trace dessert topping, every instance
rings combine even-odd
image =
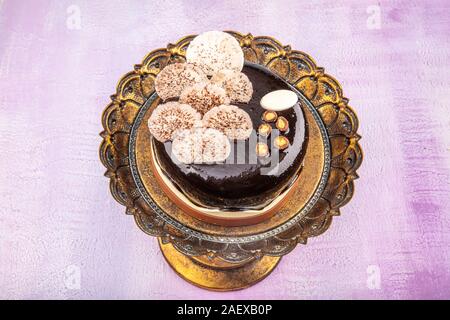
[[[267,144],[262,142],[258,142],[256,145],[256,153],[258,157],[264,157],[262,158],[269,156],[269,148]]]
[[[218,85],[223,88],[224,88],[231,101],[231,102],[242,103],[247,103],[250,101],[253,94],[253,88],[252,84],[247,76],[243,73],[235,70],[226,69],[218,72],[213,75],[211,79],[211,82]]]
[[[288,121],[285,117],[281,116],[277,119],[276,123],[276,127],[281,131],[284,132],[288,130],[289,129],[289,125]]]
[[[267,137],[269,136],[272,130],[272,126],[266,123],[262,123],[259,127],[258,129],[258,133],[262,136]]]
[[[187,62],[199,66],[209,76],[223,69],[231,69],[239,72],[242,70],[244,63],[244,55],[238,41],[231,35],[227,33],[219,31],[210,31],[201,34],[194,38],[190,43],[186,51],[186,56]]]
[[[198,67],[194,65],[185,63],[175,63],[166,66],[156,77],[155,82],[155,89],[157,93],[163,100],[179,97],[182,91],[186,88],[200,82],[208,80],[206,74]]]
[[[193,163],[205,163],[222,162],[226,160],[230,154],[231,150],[231,146],[227,137],[221,132],[215,129],[209,128],[194,128],[190,129],[179,130],[174,133],[174,139],[172,145],[172,152],[176,159],[182,163],[188,164]]]
[[[290,108],[294,106],[298,101],[298,97],[296,93],[290,90],[276,90],[268,93],[262,97],[260,103],[263,108],[267,110],[278,111],[282,111]]]
[[[224,104],[228,104],[230,101],[224,89],[214,84],[207,82],[203,82],[194,85],[194,86],[186,88],[181,94],[179,101],[190,105],[199,112],[203,115],[204,114],[214,107]]]
[[[289,139],[284,136],[277,136],[274,140],[274,146],[279,149],[282,150],[286,149],[289,145]]]
[[[174,132],[178,129],[188,129],[194,126],[201,119],[201,115],[197,111],[187,104],[181,104],[177,102],[167,102],[167,103],[158,105],[151,115],[148,121],[148,126],[151,133],[158,141],[165,142],[171,139]]]
[[[204,127],[210,128],[214,128],[222,132],[231,139],[244,140],[250,137],[253,127],[251,119],[247,112],[233,105],[221,105],[213,108],[204,115],[203,122]]]
[[[278,117],[276,112],[272,111],[265,111],[262,116],[262,120],[264,120],[266,122],[275,122],[277,118]]]

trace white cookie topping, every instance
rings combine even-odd
[[[294,106],[298,101],[298,97],[296,93],[290,90],[277,90],[270,92],[263,96],[260,102],[261,105],[264,109],[274,111],[282,111],[290,108]]]
[[[194,163],[198,164],[205,163],[209,163],[222,162],[226,160],[230,154],[231,150],[231,146],[227,137],[221,132],[217,130],[209,128],[202,128],[198,127],[189,129],[175,131],[172,146],[172,153],[179,162],[187,164]]]
[[[213,108],[205,114],[202,120],[204,128],[214,128],[224,133],[231,139],[244,140],[250,137],[253,129],[253,125],[250,117],[247,112],[233,105],[221,105]]]
[[[231,102],[240,103],[247,103],[250,101],[253,94],[253,88],[252,84],[247,76],[243,73],[235,70],[226,69],[218,72],[213,75],[211,79],[211,82],[220,86],[225,89],[226,93],[230,98]]]
[[[203,115],[204,114],[214,107],[224,104],[228,104],[230,100],[226,93],[225,89],[218,86],[209,82],[203,82],[187,88],[181,93],[179,101],[190,105],[199,112]]]
[[[155,80],[155,89],[158,95],[164,100],[171,98],[177,98],[185,88],[200,82],[207,81],[208,79],[205,73],[198,67],[194,65],[185,63],[175,63],[166,66],[157,76]]]
[[[187,104],[181,104],[178,102],[167,102],[167,103],[159,105],[155,108],[148,121],[148,126],[151,134],[160,142],[165,142],[171,139],[174,132],[179,129],[188,129],[198,125],[201,118],[201,115],[197,111]]]
[[[225,69],[231,69],[237,71],[241,71],[244,64],[244,55],[238,41],[234,37],[227,33],[219,31],[210,31],[201,34],[194,38],[189,45],[186,52],[186,56],[187,62],[199,66],[206,74],[210,76],[219,71]]]

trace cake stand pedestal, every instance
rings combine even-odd
[[[235,264],[228,263],[217,258],[210,259],[204,256],[196,257],[187,256],[181,253],[169,243],[164,244],[159,238],[159,245],[165,259],[175,272],[182,278],[190,283],[202,288],[217,291],[228,291],[244,289],[257,283],[269,275],[275,269],[282,257],[276,257],[264,256],[260,258],[252,258],[246,261]]]

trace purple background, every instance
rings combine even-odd
[[[222,1],[126,1],[0,1],[0,298],[128,298],[199,299],[352,298],[450,298],[450,1],[258,1],[230,1],[226,7]],[[311,54],[319,65],[338,78],[360,119],[361,142],[365,155],[354,198],[334,221],[329,231],[286,256],[270,277],[251,288],[238,292],[218,293],[201,290],[181,280],[163,260],[156,241],[139,230],[132,219],[110,195],[103,168],[98,159],[100,117],[118,80],[150,51],[186,35],[214,29],[228,29],[276,37],[283,43]],[[373,29],[371,5],[378,5],[381,11],[380,29]],[[80,9],[81,29],[73,29],[71,17]],[[79,288],[70,281],[80,279]],[[380,277],[379,285],[375,282],[378,270]]]

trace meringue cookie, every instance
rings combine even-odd
[[[186,56],[187,62],[198,66],[209,76],[223,69],[231,69],[239,72],[242,70],[244,63],[244,55],[239,43],[233,36],[227,33],[219,31],[210,31],[201,34],[194,38],[189,45],[186,51]]]
[[[175,131],[174,138],[172,145],[172,153],[179,162],[186,164],[194,163],[198,164],[205,163],[223,162],[227,159],[231,152],[231,146],[227,137],[221,132],[215,129],[209,128],[202,128],[199,127],[195,128]]]
[[[231,139],[244,140],[250,137],[253,129],[252,121],[248,113],[234,105],[221,105],[213,108],[205,114],[202,120],[204,127],[217,129],[225,134]]]
[[[187,104],[181,104],[178,102],[167,102],[167,103],[158,105],[152,113],[148,121],[148,125],[150,132],[154,137],[157,140],[163,143],[171,139],[174,132],[179,129],[188,129],[198,125],[201,118],[201,115],[197,111]]]
[[[218,72],[213,75],[211,79],[211,82],[220,86],[225,89],[226,93],[230,98],[231,102],[240,103],[247,103],[250,101],[253,94],[253,88],[252,84],[249,79],[244,73],[234,70],[225,69]]]
[[[166,66],[156,77],[155,82],[155,89],[158,95],[164,100],[171,98],[175,98],[179,97],[182,91],[186,88],[200,82],[207,81],[208,79],[201,69],[192,64],[180,63],[175,63]]]

